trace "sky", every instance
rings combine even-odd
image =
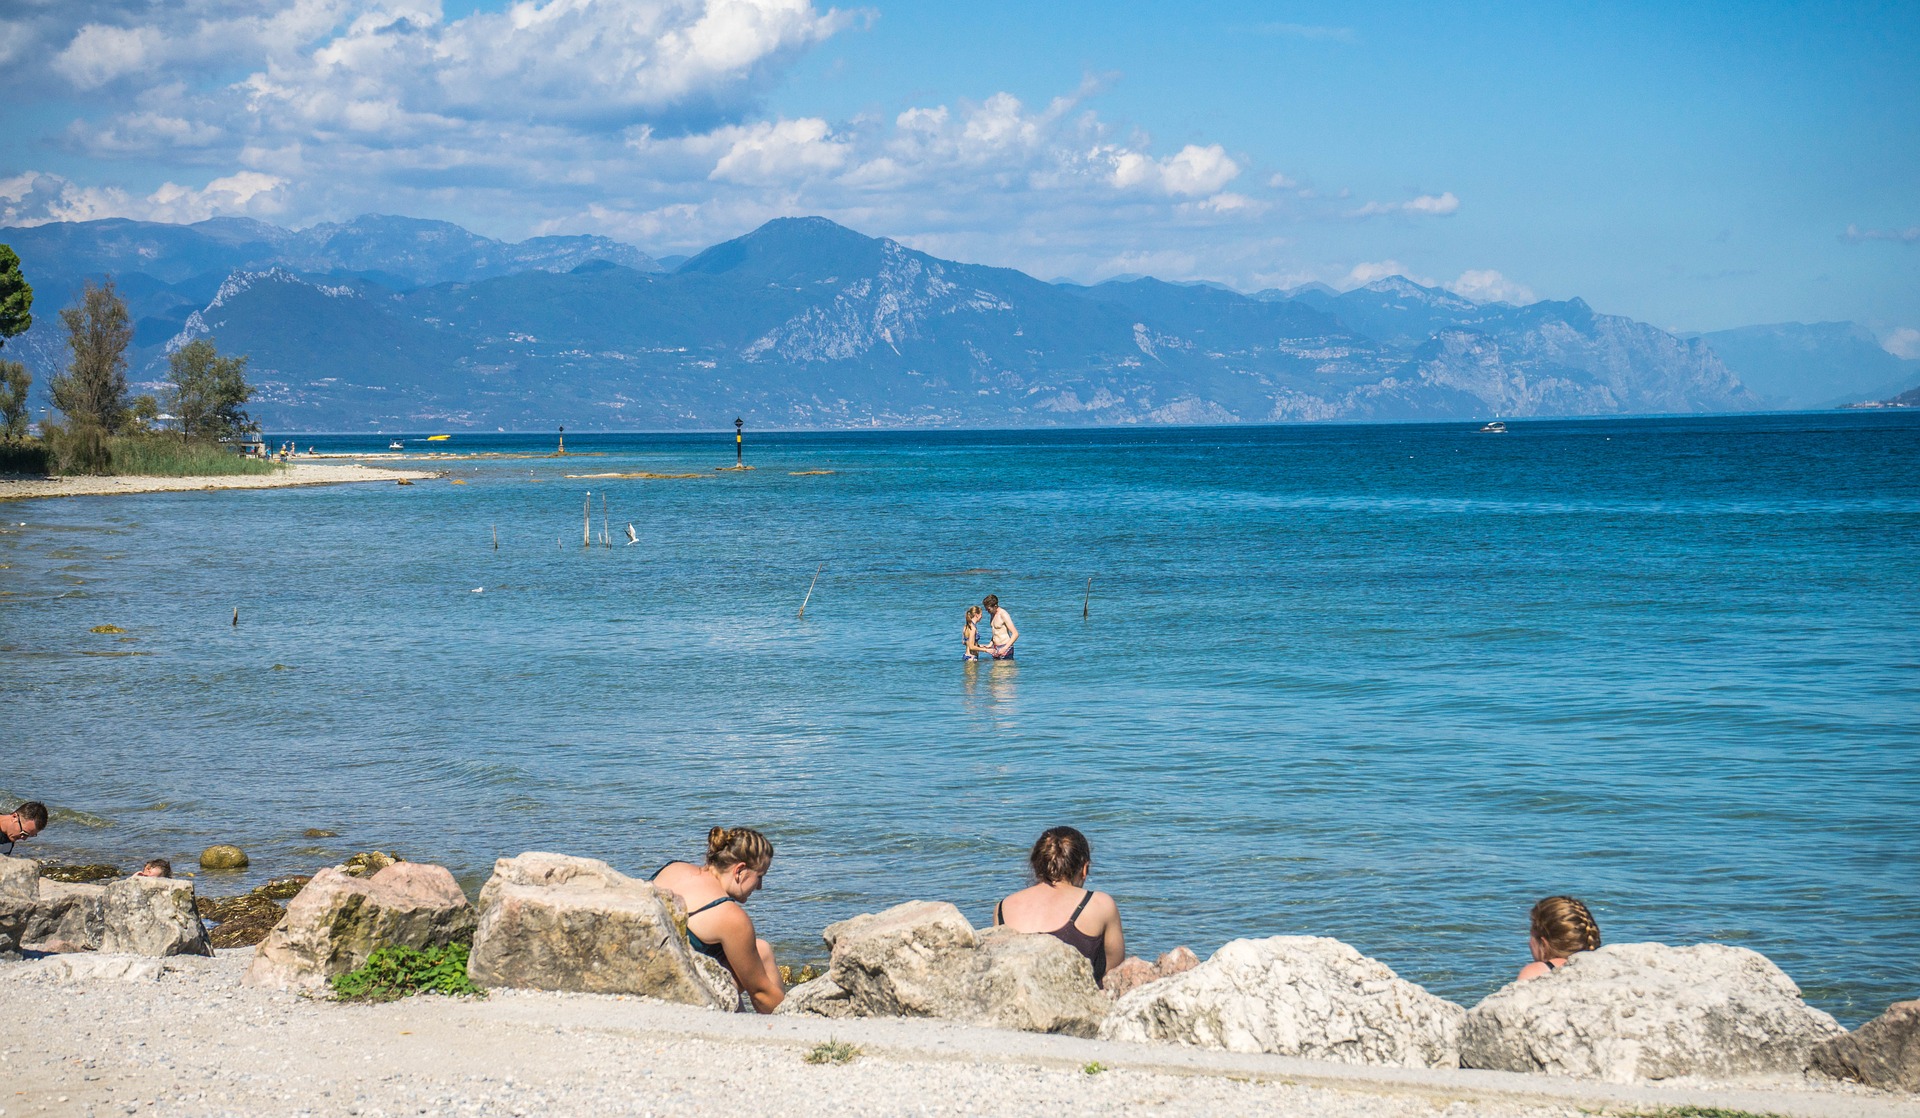
[[[1219,282],[1247,291],[1319,281],[1343,288],[1394,273],[1486,301],[1582,297],[1599,309],[1686,331],[1785,321],[1858,320],[1903,355],[1920,356],[1920,4],[1478,4],[894,2],[836,5],[796,0],[0,0],[0,226],[111,217],[183,222],[242,215],[294,227],[375,212],[444,219],[500,239],[585,232],[619,238],[656,255],[693,252],[778,216],[816,214],[941,256],[1089,283],[1127,273]]]

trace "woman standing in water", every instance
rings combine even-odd
[[[742,902],[762,886],[774,852],[772,844],[758,830],[716,827],[710,830],[705,866],[676,861],[661,867],[652,883],[679,896],[688,910],[687,929],[689,946],[725,965],[760,1014],[771,1013],[785,998],[770,944],[756,936],[755,926]]]
[[[1022,932],[1053,935],[1086,956],[1091,964],[1096,987],[1102,982],[1107,971],[1125,959],[1124,931],[1115,901],[1107,894],[1088,890],[1083,886],[1090,869],[1090,847],[1084,835],[1075,828],[1060,825],[1044,832],[1031,850],[1029,861],[1037,883],[1004,898],[994,909],[993,924]]]

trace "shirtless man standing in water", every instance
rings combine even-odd
[[[1019,637],[1019,632],[1009,613],[1000,607],[997,595],[989,594],[983,601],[982,605],[991,623],[992,643],[988,650],[994,660],[1010,660],[1014,658],[1014,646]]]

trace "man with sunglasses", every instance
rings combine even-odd
[[[10,814],[0,815],[0,848],[0,854],[11,855],[17,842],[32,838],[44,830],[48,822],[48,811],[44,804],[36,801],[19,804]]]

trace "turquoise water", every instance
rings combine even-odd
[[[761,826],[780,852],[754,916],[780,948],[818,958],[824,923],[915,897],[953,900],[982,924],[995,898],[1021,885],[1025,848],[1044,826],[1072,822],[1093,839],[1095,885],[1118,897],[1136,953],[1284,932],[1336,935],[1450,998],[1476,1001],[1527,962],[1526,909],[1553,891],[1585,897],[1610,940],[1725,941],[1760,949],[1850,1024],[1920,990],[1910,933],[1920,925],[1920,415],[1854,413],[1740,418],[1526,422],[1500,437],[1464,425],[748,436],[752,473],[711,474],[733,456],[730,436],[583,436],[568,445],[594,456],[448,461],[461,481],[0,504],[0,696],[6,735],[0,794],[33,795],[74,811],[37,843],[40,857],[183,861],[210,841],[242,842],[258,872],[205,885],[215,893],[372,846],[445,863],[476,886],[496,856],[537,848],[602,857],[633,873],[697,853],[710,823]],[[1017,663],[962,664],[958,632],[965,607],[996,591],[1023,630]],[[582,502],[605,494],[614,547],[581,548]],[[544,452],[549,437],[458,436],[449,450]],[[711,475],[693,479],[568,479],[567,474],[646,471]],[[386,438],[301,438],[324,449],[379,450]],[[795,611],[823,562],[804,621]]]

